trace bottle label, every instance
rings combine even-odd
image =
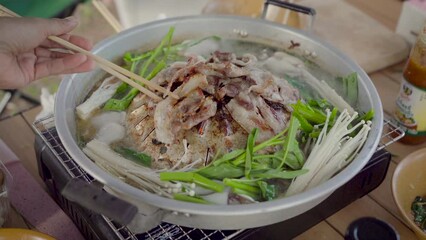
[[[396,101],[396,109],[394,113],[394,119],[396,120],[396,124],[405,131],[406,134],[412,136],[426,136],[426,89],[419,88],[411,84],[404,79],[403,80],[400,91]]]

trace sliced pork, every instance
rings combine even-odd
[[[259,128],[258,142],[263,141],[279,133],[287,126],[291,108],[288,104],[295,103],[299,98],[299,92],[284,79],[279,78],[271,73],[262,69],[253,55],[248,54],[238,57],[234,53],[214,52],[209,60],[194,56],[189,57],[188,62],[178,62],[160,72],[152,81],[171,90],[181,98],[175,99],[168,97],[156,104],[140,93],[130,105],[127,121],[127,130],[132,139],[135,148],[152,156],[154,168],[161,169],[179,169],[192,164],[196,167],[209,163],[216,154],[228,152],[245,146],[248,133],[254,128]]]

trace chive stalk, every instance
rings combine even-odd
[[[224,188],[224,186],[201,175],[194,172],[162,172],[158,175],[160,175],[160,180],[165,181],[176,181],[189,182],[194,183],[204,188],[212,190],[218,192],[223,192]]]

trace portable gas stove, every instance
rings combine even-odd
[[[384,148],[401,138],[405,134],[389,121],[385,120],[382,138],[378,148],[368,164],[350,181],[338,189],[324,201],[312,209],[291,219],[278,223],[260,228],[237,230],[207,230],[184,227],[164,222],[148,232],[137,234],[131,232],[127,227],[121,226],[108,218],[94,212],[66,199],[60,194],[60,190],[70,181],[76,178],[93,184],[95,180],[76,164],[63,147],[56,130],[53,116],[34,122],[33,127],[37,134],[35,144],[39,173],[46,185],[51,195],[76,224],[86,239],[102,240],[107,239],[117,239],[121,240],[134,239],[177,239],[181,240],[194,239],[287,239],[292,239],[359,198],[367,194],[381,184],[386,175],[391,156]]]

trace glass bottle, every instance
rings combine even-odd
[[[394,122],[405,131],[405,135],[401,140],[402,143],[409,144],[418,144],[426,142],[426,24],[421,30],[417,39],[410,53],[410,55],[404,69],[402,82],[399,94],[396,101],[396,108],[394,114]]]

